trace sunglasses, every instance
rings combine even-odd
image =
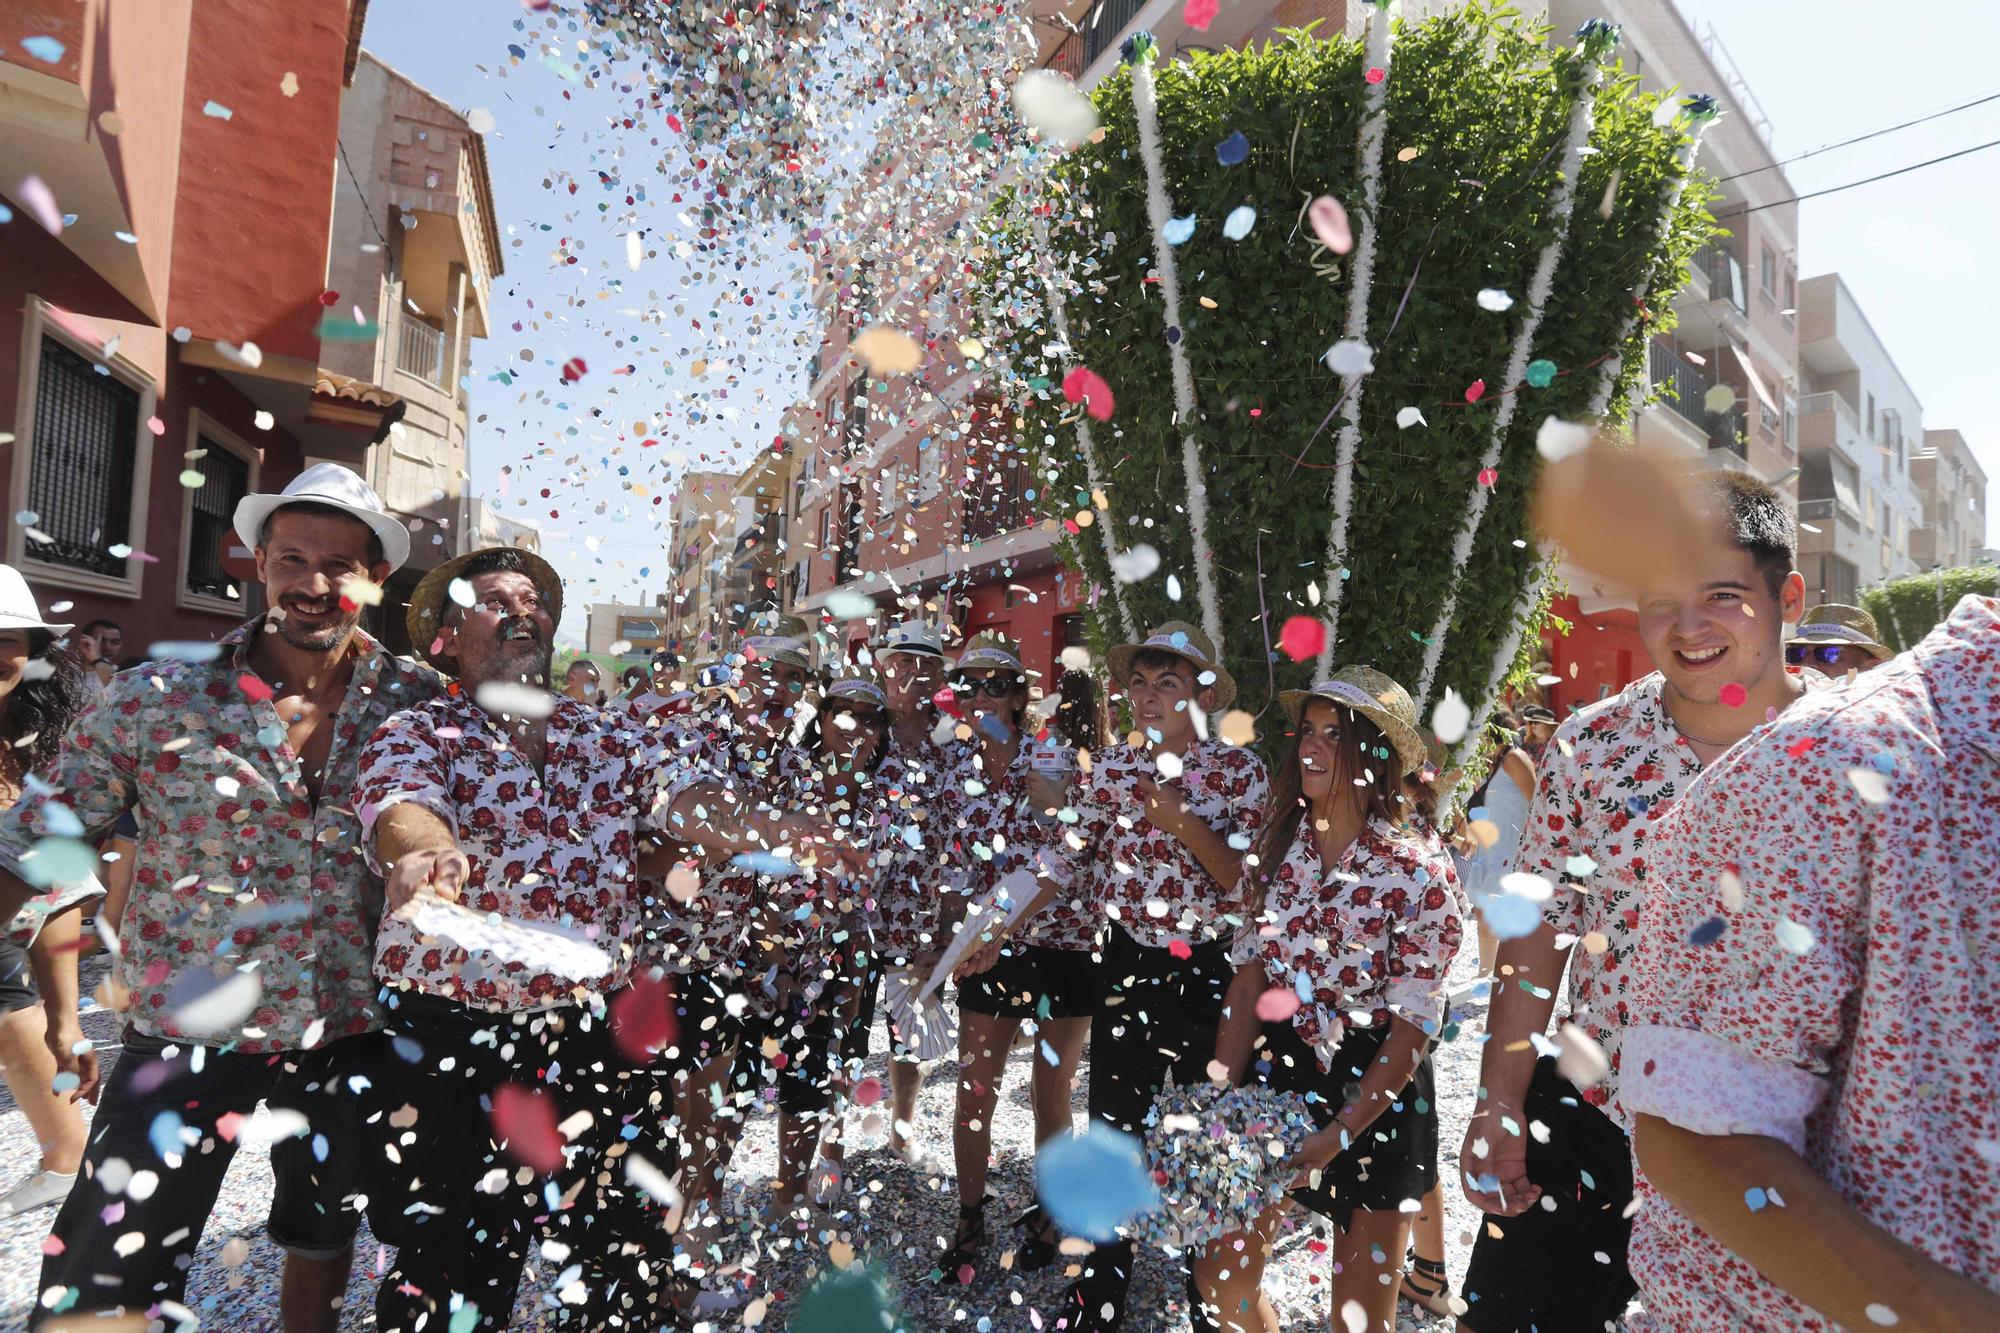
[[[1845,648],[1840,645],[1818,645],[1794,643],[1786,646],[1785,653],[1787,664],[1796,666],[1805,665],[1810,659],[1829,666],[1838,665]]]
[[[969,698],[982,694],[989,699],[1004,699],[1018,687],[1014,679],[1002,676],[996,676],[977,680],[961,677],[952,681],[952,688],[955,694]]]

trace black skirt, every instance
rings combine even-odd
[[[1380,1116],[1321,1172],[1317,1185],[1291,1190],[1291,1197],[1345,1229],[1355,1211],[1397,1211],[1406,1200],[1419,1200],[1437,1184],[1439,1139],[1431,1059],[1427,1052],[1402,1092]],[[1321,1071],[1313,1052],[1290,1022],[1263,1024],[1263,1043],[1254,1054],[1244,1082],[1257,1081],[1307,1097],[1315,1123],[1324,1129],[1350,1099],[1387,1037],[1386,1030],[1349,1028],[1329,1073]]]
[[[1104,993],[1103,967],[1090,950],[1060,950],[1038,945],[1008,944],[993,967],[959,983],[960,1010],[998,1017],[1058,1019],[1094,1016],[1103,1003]]]

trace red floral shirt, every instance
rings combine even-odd
[[[1098,755],[1091,774],[1078,776],[1070,798],[1076,825],[1068,840],[1097,909],[1143,946],[1164,950],[1176,942],[1191,944],[1230,935],[1241,916],[1236,897],[1213,877],[1179,838],[1158,828],[1147,818],[1138,782],[1168,785],[1151,754],[1121,743]],[[1240,850],[1247,850],[1261,826],[1268,784],[1263,764],[1250,750],[1213,741],[1196,741],[1182,758],[1182,773],[1170,782],[1183,793],[1191,813]]]
[[[1658,877],[1646,900],[1623,1098],[1630,1113],[1655,1115],[1698,1133],[1778,1137],[1868,1219],[1943,1265],[1997,1290],[2000,1283],[2000,945],[2000,601],[1970,596],[1912,652],[1802,702],[1703,774],[1658,832]],[[1653,1313],[1673,1329],[1833,1329],[1641,1185],[1648,1198],[1634,1225],[1629,1262]]]
[[[551,924],[583,933],[615,960],[604,976],[574,979],[512,962],[499,964],[442,939],[422,935],[402,915],[384,917],[375,953],[375,971],[382,981],[499,1012],[575,1003],[586,992],[611,990],[627,980],[637,911],[635,833],[659,829],[664,818],[659,786],[665,760],[656,736],[636,728],[622,711],[594,708],[559,696],[547,721],[546,760],[540,774],[475,702],[461,694],[439,698],[391,718],[370,740],[361,758],[360,813],[373,858],[372,829],[382,811],[401,802],[419,805],[447,821],[471,866],[463,901],[468,908],[514,921]]]
[[[1557,887],[1543,914],[1563,947],[1575,943],[1568,962],[1568,1004],[1572,1020],[1602,1047],[1610,1063],[1610,1074],[1582,1095],[1630,1129],[1617,1100],[1622,1033],[1631,1018],[1626,996],[1637,947],[1642,895],[1652,878],[1651,842],[1660,821],[1701,772],[1701,762],[1666,710],[1662,693],[1665,677],[1655,672],[1564,720],[1538,763],[1537,790],[1522,837],[1517,869],[1543,877]],[[1807,672],[1807,689],[1823,686],[1824,678]]]
[[[878,798],[877,873],[864,920],[877,958],[894,967],[943,946],[938,925],[950,806],[946,787],[954,780],[948,754],[942,747],[926,745],[905,756],[891,755],[876,776]]]
[[[60,826],[91,844],[108,835],[122,813],[135,811],[139,829],[132,890],[120,928],[120,977],[132,994],[128,1020],[143,1034],[260,1054],[315,1046],[381,1026],[371,965],[383,888],[365,863],[354,786],[361,745],[389,715],[432,697],[442,686],[430,669],[396,657],[363,632],[353,634],[353,673],[338,712],[316,806],[269,689],[248,665],[252,637],[265,624],[260,617],[224,636],[214,661],[160,660],[119,674],[75,721],[50,779],[58,797],[25,799],[0,816],[0,864],[19,874],[21,857]],[[175,1011],[239,971],[257,978],[258,994],[242,1023],[222,1031],[184,1032]]]
[[[1292,1020],[1301,1038],[1314,1048],[1323,1070],[1330,1070],[1347,1024],[1384,1029],[1392,1017],[1401,1017],[1435,1035],[1445,1016],[1445,979],[1460,945],[1467,908],[1453,863],[1436,837],[1416,828],[1372,819],[1329,872],[1323,862],[1308,814],[1267,886],[1262,914],[1239,928],[1230,953],[1234,965],[1261,964],[1272,987],[1292,990],[1301,1001]]]
[[[1072,878],[1059,822],[1042,816],[1028,788],[1031,746],[1023,742],[1010,768],[996,776],[985,773],[977,744],[965,747],[960,764],[946,781],[939,837],[943,838],[947,887],[975,899],[991,891],[998,882],[1021,870],[1041,878],[1063,884]],[[1016,927],[1010,939],[1020,943],[1068,951],[1091,950],[1099,916],[1077,888],[1063,887],[1036,913]]]

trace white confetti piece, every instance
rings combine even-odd
[[[1428,422],[1421,410],[1414,406],[1406,406],[1398,410],[1395,420],[1399,429],[1407,429],[1413,426],[1428,426]]]
[[[235,1029],[249,1018],[263,996],[263,986],[257,973],[241,970],[232,972],[218,982],[207,976],[190,975],[174,988],[169,1000],[176,1026],[188,1035],[201,1036]]]
[[[1847,771],[1847,777],[1862,800],[1870,804],[1880,805],[1887,802],[1890,795],[1886,776],[1873,768],[1854,768]]]
[[[1586,425],[1562,420],[1553,415],[1545,418],[1537,433],[1537,452],[1545,461],[1554,462],[1570,456],[1587,447],[1592,439],[1592,429]]]
[[[549,717],[557,706],[557,697],[545,690],[517,682],[493,681],[480,685],[474,692],[475,700],[481,708],[489,713],[539,720]]]
[[[1516,871],[1502,876],[1500,880],[1501,890],[1510,895],[1535,903],[1547,902],[1553,896],[1553,885],[1548,879],[1532,873]]]
[[[1372,350],[1366,342],[1358,339],[1344,339],[1337,342],[1328,350],[1323,359],[1329,370],[1338,375],[1345,377],[1367,374],[1373,369]]]
[[[1432,728],[1438,740],[1447,745],[1455,744],[1464,738],[1471,720],[1472,710],[1466,701],[1455,690],[1447,688],[1438,704],[1434,707],[1431,720]]]
[[[1593,1087],[1607,1076],[1610,1068],[1608,1058],[1599,1043],[1574,1023],[1565,1023],[1558,1029],[1557,1040],[1561,1048],[1557,1058],[1557,1071],[1581,1089]]]
[[[1113,573],[1120,583],[1132,583],[1144,580],[1157,571],[1162,560],[1157,549],[1148,544],[1139,544],[1110,558]]]
[[[1881,1326],[1894,1326],[1900,1322],[1900,1317],[1894,1309],[1882,1303],[1870,1303],[1865,1308],[1865,1313],[1871,1323]]]
[[[1511,308],[1514,303],[1514,298],[1502,289],[1488,288],[1478,292],[1476,299],[1481,308],[1490,312],[1503,312]]]
[[[1087,141],[1098,127],[1099,122],[1094,107],[1066,76],[1054,71],[1044,69],[1030,71],[1017,80],[1012,91],[1014,105],[1021,118],[1043,138],[1066,150]]]

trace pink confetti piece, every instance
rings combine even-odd
[[[1212,22],[1219,12],[1219,0],[1186,0],[1183,11],[1183,18],[1189,27],[1197,31],[1207,32]]]
[[[1071,403],[1082,403],[1087,413],[1095,420],[1104,421],[1109,419],[1114,411],[1115,401],[1111,388],[1103,378],[1088,367],[1079,366],[1070,370],[1064,377],[1063,388],[1065,399]]]
[[[1735,708],[1742,707],[1747,700],[1747,688],[1739,682],[1728,682],[1721,687],[1718,698],[1726,707]]]
[[[1257,998],[1256,1013],[1260,1021],[1277,1023],[1289,1021],[1296,1013],[1301,1004],[1294,990],[1283,988],[1273,988],[1265,991]]]
[[[1350,221],[1344,208],[1335,197],[1323,195],[1313,200],[1308,210],[1309,220],[1316,236],[1327,249],[1336,254],[1345,254],[1352,250],[1353,239]]]
[[[1497,483],[1497,470],[1492,468],[1484,468],[1478,474],[1477,478],[1479,486],[1490,489]]]
[[[1475,403],[1479,401],[1486,391],[1486,383],[1482,378],[1475,381],[1464,390],[1464,398],[1467,403]]]
[[[1308,660],[1317,656],[1326,643],[1326,628],[1324,622],[1315,617],[1300,615],[1289,618],[1282,627],[1279,641],[1281,650],[1295,662]]]
[[[23,179],[15,189],[15,199],[52,235],[60,236],[64,230],[63,215],[52,190],[38,175],[30,174]]]

